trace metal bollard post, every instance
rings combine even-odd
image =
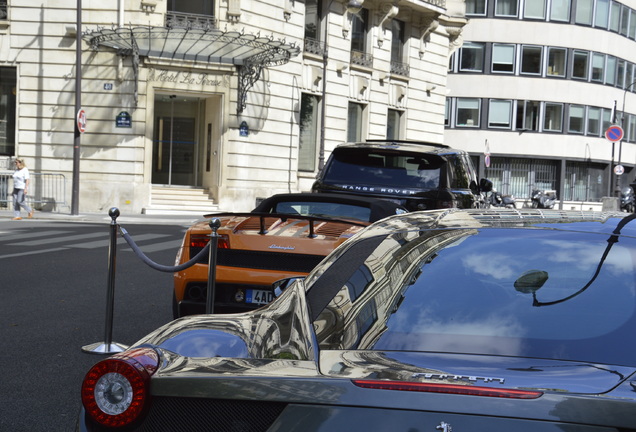
[[[208,280],[207,287],[206,310],[206,314],[210,314],[214,313],[214,306],[215,286],[217,258],[218,236],[217,231],[221,224],[220,220],[217,218],[212,218],[209,223],[209,225],[212,231],[210,235],[210,243],[208,267]]]
[[[109,258],[108,267],[106,310],[105,337],[104,342],[99,342],[82,347],[83,352],[95,354],[114,354],[127,350],[127,346],[112,341],[113,314],[114,310],[114,295],[115,281],[116,259],[117,238],[118,224],[115,222],[121,211],[114,207],[109,210],[109,216],[111,217],[110,230]]]

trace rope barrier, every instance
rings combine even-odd
[[[182,264],[175,266],[168,266],[156,263],[146,256],[136,244],[132,238],[124,228],[120,226],[120,231],[123,237],[134,252],[143,262],[152,268],[159,271],[172,273],[181,271],[190,267],[198,262],[202,257],[207,256],[210,246],[209,241],[204,248],[188,261]]]
[[[212,231],[208,244],[195,256],[185,263],[175,266],[167,266],[156,263],[147,257],[136,244],[127,231],[115,221],[120,214],[119,209],[113,207],[108,211],[111,218],[109,239],[107,294],[106,305],[105,334],[104,341],[88,345],[82,347],[82,351],[91,354],[114,354],[126,350],[128,346],[112,341],[116,260],[118,231],[120,232],[130,247],[143,262],[155,270],[172,273],[181,271],[192,266],[201,260],[204,256],[208,255],[208,279],[206,313],[213,313],[213,300],[215,296],[215,278],[218,237],[217,231],[221,224],[218,218],[211,219],[209,223]]]

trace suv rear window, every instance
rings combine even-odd
[[[344,149],[333,152],[329,167],[324,176],[331,183],[358,184],[362,183],[369,184],[380,184],[387,187],[396,187],[401,188],[407,185],[412,188],[433,189],[440,187],[440,180],[442,168],[445,162],[441,157],[433,154],[415,154],[400,152],[359,150],[355,149]]]

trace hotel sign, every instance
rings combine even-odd
[[[159,69],[150,69],[148,73],[148,82],[158,82],[198,86],[225,87],[230,88],[230,74],[219,75],[207,73]]]

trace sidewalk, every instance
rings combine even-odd
[[[204,214],[150,214],[126,214],[122,213],[116,219],[116,223],[123,225],[128,224],[183,225],[188,226],[192,224],[196,221],[203,218]],[[15,224],[33,221],[61,221],[91,223],[97,223],[110,224],[112,219],[108,211],[101,213],[83,213],[76,215],[72,215],[69,213],[47,212],[36,210],[32,219],[28,219],[26,212],[22,211],[21,215],[22,221],[13,221]],[[0,221],[7,220],[11,221],[15,215],[12,209],[0,208]]]

